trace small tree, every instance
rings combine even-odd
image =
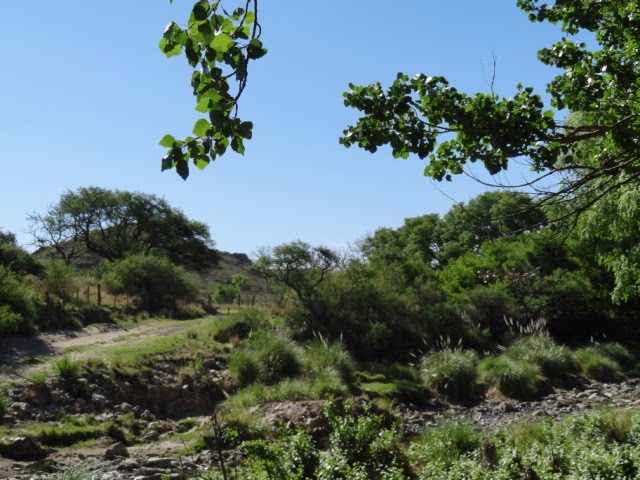
[[[238,308],[240,308],[241,302],[241,293],[244,289],[248,280],[245,276],[238,274],[232,276],[232,284],[237,290],[237,300]]]
[[[319,320],[321,315],[318,298],[318,288],[326,279],[329,274],[341,266],[342,260],[338,253],[324,246],[312,247],[301,240],[275,247],[272,251],[265,251],[255,263],[254,270],[257,274],[267,279],[275,280],[285,285],[293,291],[308,316],[306,328],[310,331]]]
[[[65,303],[69,301],[76,286],[76,271],[74,267],[63,262],[55,261],[48,264],[44,273],[42,282],[47,294],[52,294],[59,298],[62,303],[62,307],[64,308]]]
[[[217,287],[215,297],[217,303],[227,305],[227,313],[231,312],[230,311],[230,304],[233,303],[234,299],[239,298],[239,287],[233,284],[219,284]]]
[[[144,309],[151,312],[157,312],[164,308],[174,310],[177,300],[187,300],[195,298],[197,291],[196,286],[188,279],[186,271],[174,264],[168,258],[149,255],[133,255],[123,260],[108,264],[105,268],[102,277],[107,287],[112,292],[116,294],[127,294],[139,297],[139,305]]]

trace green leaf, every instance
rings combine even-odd
[[[203,137],[207,136],[208,131],[211,127],[211,125],[207,120],[203,119],[199,119],[194,126],[193,130],[193,134],[199,137]]]
[[[186,162],[184,159],[180,160],[176,163],[176,171],[183,180],[187,179],[189,175],[189,167],[187,161]]]
[[[251,11],[248,11],[246,14],[245,20],[245,24],[253,24],[255,21],[255,13]]]
[[[215,50],[219,52],[224,53],[230,49],[235,43],[233,39],[229,35],[225,33],[219,33],[214,39],[211,43],[211,47]]]
[[[198,169],[203,170],[208,166],[209,162],[208,157],[204,156],[205,157],[199,157],[195,159],[194,160],[195,165]]]
[[[171,148],[175,142],[175,138],[171,135],[167,134],[160,140],[159,145],[166,148]]]
[[[207,19],[208,13],[207,7],[204,6],[207,5],[208,7],[208,2],[200,2],[194,6],[193,10],[193,14],[194,18],[198,21],[203,21]]]

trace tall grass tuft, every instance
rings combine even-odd
[[[79,376],[81,364],[77,361],[75,361],[64,355],[60,360],[55,361],[52,366],[54,372],[59,376],[64,379],[71,380],[76,378]]]
[[[328,368],[337,371],[345,382],[352,382],[354,373],[354,362],[351,356],[345,349],[343,344],[338,342],[329,342],[321,336],[319,336],[307,346],[306,355],[307,363],[310,369],[318,372]]]
[[[494,387],[507,396],[520,399],[530,399],[535,397],[539,394],[544,378],[538,365],[522,360],[516,359],[504,354],[496,357],[486,357],[480,362],[479,367],[481,377],[485,384]]]
[[[552,338],[547,336],[536,335],[521,338],[516,341],[505,350],[505,355],[514,359],[519,360],[537,365],[541,370],[542,374],[549,379],[557,379],[562,380],[570,378],[580,372],[580,367],[569,348],[556,344]]]
[[[583,374],[588,377],[598,381],[609,382],[615,382],[621,380],[623,373],[622,369],[617,361],[604,354],[599,348],[595,346],[581,348],[575,351],[574,355],[580,366]]]
[[[260,367],[260,380],[268,385],[277,383],[283,379],[297,376],[301,370],[301,364],[297,350],[293,343],[285,339],[272,335],[261,335],[252,342],[255,353],[255,357]]]
[[[420,365],[422,378],[425,384],[446,398],[452,400],[467,400],[473,398],[476,390],[477,368],[477,355],[472,351],[464,351],[447,349],[439,351],[423,357]]]

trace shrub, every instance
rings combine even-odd
[[[529,399],[535,397],[539,392],[543,378],[540,367],[534,363],[531,363],[524,360],[515,359],[503,354],[503,355],[495,357],[486,357],[480,363],[479,368],[482,380],[488,385],[496,388],[506,395],[512,397],[520,399]]]
[[[585,347],[575,351],[574,355],[580,366],[584,375],[599,381],[619,381],[622,377],[622,370],[618,362],[602,353],[597,347]]]
[[[471,351],[441,350],[423,358],[421,362],[422,379],[428,387],[433,389],[448,399],[455,400],[463,400],[472,398],[475,392],[477,373],[477,355]]]
[[[505,355],[515,359],[534,364],[540,367],[542,374],[548,378],[553,379],[566,379],[579,372],[580,368],[570,349],[556,344],[549,336],[530,336],[519,339],[506,349]]]
[[[238,380],[241,386],[246,386],[256,381],[260,374],[260,367],[254,356],[247,352],[238,352],[232,356],[229,362],[229,368],[231,372]]]
[[[19,280],[17,276],[1,265],[0,268],[0,334],[26,334],[33,333],[34,327],[34,321],[36,317],[38,308],[36,295],[34,291]]]
[[[12,312],[8,305],[0,305],[0,334],[11,335],[19,333],[23,330],[23,326],[24,320],[20,314]]]

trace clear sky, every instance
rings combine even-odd
[[[219,249],[250,253],[260,246],[275,245],[297,239],[341,248],[382,226],[398,227],[404,218],[433,212],[443,214],[455,201],[466,201],[485,189],[462,176],[451,183],[434,183],[422,176],[424,163],[416,158],[397,160],[385,149],[373,155],[355,148],[347,150],[337,143],[343,128],[357,117],[343,106],[342,94],[350,83],[363,84],[379,81],[389,84],[398,72],[446,76],[460,90],[487,92],[493,55],[497,58],[496,91],[510,97],[519,81],[540,91],[555,72],[536,61],[536,51],[559,38],[558,27],[530,23],[512,0],[325,0],[321,1],[261,0],[260,19],[268,55],[250,66],[249,83],[241,102],[240,117],[254,122],[254,139],[248,142],[245,157],[226,155],[202,172],[192,168],[192,175],[185,183],[173,171],[160,173],[160,160],[164,152],[157,143],[164,134],[188,135],[198,116],[189,84],[190,70],[182,57],[166,59],[156,47],[166,24],[173,19],[184,24],[193,0],[113,0],[103,2],[70,0],[0,1],[0,44],[4,46],[0,62],[0,227],[17,233],[22,244],[28,244],[26,214],[44,211],[66,191],[89,185],[161,195],[192,218],[208,224]]]

